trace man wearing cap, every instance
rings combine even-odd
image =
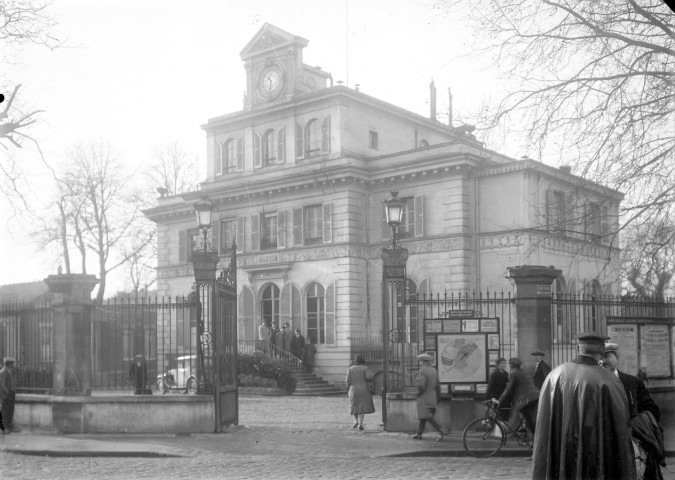
[[[537,350],[531,353],[535,360],[535,368],[533,376],[533,382],[537,389],[541,389],[545,378],[551,371],[551,367],[543,360],[544,356],[543,352]]]
[[[135,360],[130,367],[129,376],[129,380],[134,387],[134,395],[140,395],[145,394],[148,381],[147,367],[142,355],[135,355]]]
[[[577,335],[577,358],[555,368],[545,379],[541,389],[533,454],[533,480],[572,478],[595,479],[636,479],[635,459],[632,448],[626,395],[619,379],[608,370],[599,366],[607,336],[597,332],[585,332]]]
[[[662,431],[658,424],[660,416],[660,409],[651,397],[643,381],[635,376],[619,371],[617,367],[619,345],[615,343],[606,343],[603,357],[605,366],[615,375],[619,378],[624,388],[628,402],[632,436],[640,440],[643,447],[648,452],[644,479],[661,479],[660,465],[665,465]]]
[[[15,374],[14,358],[10,357],[5,357],[3,361],[4,366],[0,371],[0,392],[2,425],[0,425],[2,434],[6,434],[19,431],[13,424],[13,419],[16,389],[14,374]]]
[[[436,441],[442,441],[445,435],[441,427],[434,418],[435,413],[439,399],[440,387],[438,374],[435,368],[431,365],[433,357],[425,353],[417,356],[422,365],[419,370],[417,381],[417,391],[418,427],[417,433],[412,438],[417,440],[421,440],[427,421],[438,431],[440,435]]]
[[[535,431],[537,411],[537,405],[539,398],[539,391],[534,385],[532,378],[521,368],[523,362],[518,358],[509,358],[510,373],[508,382],[505,390],[499,398],[497,408],[506,404],[512,403],[512,420],[522,415],[525,421],[526,427],[533,435]]]

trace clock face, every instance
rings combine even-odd
[[[262,79],[262,85],[263,91],[269,94],[274,92],[278,88],[280,81],[280,79],[278,71],[274,69],[267,71],[264,75]]]
[[[277,97],[281,91],[283,86],[283,77],[282,70],[277,65],[273,65],[262,70],[258,78],[258,92],[266,100],[270,101]]]

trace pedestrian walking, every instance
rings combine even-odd
[[[296,357],[302,360],[305,348],[305,344],[306,344],[304,336],[302,336],[300,328],[296,328],[293,336],[291,340],[291,353]]]
[[[370,389],[370,384],[373,380],[373,375],[369,368],[365,365],[364,357],[360,354],[355,356],[354,363],[348,370],[346,378],[346,382],[348,389],[348,394],[350,402],[350,413],[354,418],[354,423],[353,428],[357,428],[360,430],[364,430],[363,422],[365,414],[375,413],[375,409],[372,396]]]
[[[417,381],[417,393],[418,427],[417,433],[412,438],[421,441],[426,425],[427,420],[439,432],[439,436],[436,441],[442,441],[445,434],[439,424],[434,418],[440,394],[440,387],[438,374],[435,368],[431,366],[432,358],[429,354],[421,354],[416,357],[422,364],[419,370]]]
[[[628,415],[628,403],[621,381],[609,371],[599,366],[607,336],[597,332],[585,332],[577,335],[577,358],[557,367],[547,376],[541,389],[534,446],[532,479],[583,479],[632,480],[637,478]]]
[[[148,377],[147,366],[142,355],[135,355],[135,361],[131,364],[129,372],[129,380],[134,389],[134,395],[140,395],[145,394],[148,390],[151,392],[148,388]]]
[[[665,465],[665,451],[663,443],[663,432],[658,423],[660,416],[660,410],[649,393],[643,381],[635,376],[617,370],[619,345],[615,343],[606,343],[603,358],[605,365],[621,382],[627,396],[632,437],[639,442],[640,446],[644,449],[647,455],[646,461],[640,464],[636,464],[636,468],[640,469],[644,468],[644,479],[663,479],[660,467]]]
[[[509,376],[508,372],[506,371],[507,365],[507,360],[504,358],[498,358],[496,366],[494,370],[490,375],[486,393],[486,397],[489,401],[490,399],[497,404],[499,399],[506,388],[508,382]],[[511,408],[511,403],[505,400],[504,404],[497,410],[498,414],[505,420],[508,420]]]
[[[15,360],[11,357],[5,357],[3,360],[3,367],[0,371],[0,399],[1,421],[0,430],[2,434],[8,434],[11,432],[18,432],[19,430],[13,423],[14,410],[16,393],[15,368]]]
[[[313,343],[310,335],[307,335],[305,348],[303,356],[303,369],[305,373],[312,373],[313,369],[315,365],[315,357],[317,352],[316,347]]]
[[[515,419],[522,415],[525,421],[525,427],[534,435],[535,431],[537,412],[537,407],[539,399],[539,391],[535,386],[532,379],[525,371],[521,369],[522,361],[515,357],[509,359],[510,373],[507,385],[503,393],[499,398],[497,409],[508,403],[512,404],[512,412],[511,419],[514,425],[520,422]]]
[[[541,389],[545,378],[551,372],[551,368],[543,359],[545,354],[538,350],[531,353],[535,360],[535,369],[533,375],[533,382],[537,389]]]

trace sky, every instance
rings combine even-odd
[[[30,132],[38,141],[47,163],[57,170],[70,146],[76,143],[103,140],[116,147],[130,172],[138,172],[149,164],[155,146],[176,141],[198,157],[204,169],[206,145],[205,134],[201,127],[209,118],[241,110],[245,85],[245,73],[239,53],[266,22],[310,41],[303,53],[306,65],[320,66],[352,89],[358,83],[362,92],[425,116],[429,111],[429,83],[433,78],[438,92],[439,120],[447,121],[447,89],[452,87],[455,122],[476,114],[483,102],[492,102],[503,86],[492,67],[465,55],[471,34],[460,17],[434,8],[434,0],[284,0],[95,0],[54,0],[48,11],[57,23],[52,32],[64,45],[54,50],[29,45],[14,53],[13,64],[2,64],[0,75],[22,84],[23,107],[44,110]],[[39,280],[56,271],[60,262],[57,252],[45,251],[32,243],[29,223],[22,214],[0,199],[0,285]],[[23,185],[30,190],[31,209],[54,209],[45,183],[49,173],[33,145],[26,145],[16,155],[24,174]],[[126,287],[122,272],[111,278],[108,293]],[[503,152],[520,158],[524,152]]]

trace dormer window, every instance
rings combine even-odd
[[[424,148],[429,146],[429,142],[423,139],[419,142],[419,148]]]

